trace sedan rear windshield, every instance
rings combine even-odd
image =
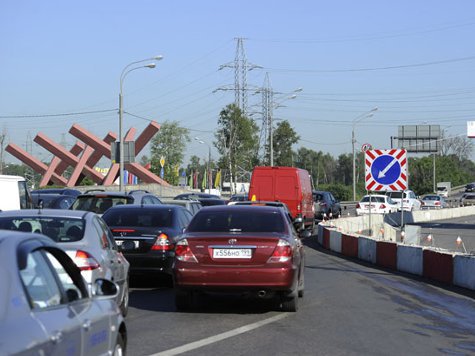
[[[173,227],[173,217],[174,213],[173,209],[150,209],[150,210],[142,208],[132,209],[110,209],[103,217],[103,218],[109,226],[120,227]]]
[[[35,216],[31,217],[0,217],[0,229],[13,230],[26,232],[41,233],[49,237],[56,242],[75,242],[81,240],[84,235],[84,220],[80,219],[61,217],[46,217]]]
[[[380,196],[372,196],[371,198],[371,202],[376,202],[383,203],[385,202],[385,198]],[[370,197],[366,196],[362,198],[361,202],[370,202]]]
[[[207,212],[203,209],[198,212],[190,223],[187,229],[188,232],[274,232],[281,233],[285,232],[285,224],[282,215],[276,212],[270,212],[242,211],[235,211],[231,212],[227,211],[220,211]]]
[[[113,206],[120,205],[129,204],[133,204],[133,198],[126,196],[123,197],[119,196],[112,196],[97,195],[93,196],[80,196],[76,198],[76,200],[71,207],[72,210],[82,210],[94,212],[99,214],[103,214],[106,210]]]

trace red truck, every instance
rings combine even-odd
[[[312,183],[310,175],[307,170],[292,167],[258,166],[254,168],[251,179],[248,197],[249,200],[268,201],[279,201],[285,203],[289,209],[293,219],[300,218],[306,230],[313,231],[315,222],[314,209],[312,191]]]

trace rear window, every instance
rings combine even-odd
[[[58,217],[46,217],[35,216],[31,217],[0,217],[0,229],[13,230],[26,232],[41,233],[47,236],[56,242],[75,242],[81,240],[84,235],[84,220],[72,218]]]
[[[426,196],[425,198],[424,196],[422,200],[427,201],[436,201],[440,200],[440,197],[436,196]]]
[[[174,209],[158,209],[148,210],[143,208],[133,209],[125,208],[127,209],[112,209],[102,216],[108,226],[121,227],[174,227],[173,223]]]
[[[188,232],[274,232],[281,233],[285,232],[285,224],[281,213],[271,211],[261,212],[257,212],[255,208],[251,211],[218,211],[208,212],[204,209],[199,211],[190,223],[187,229]]]
[[[371,197],[371,202],[378,202],[383,203],[385,202],[385,198],[383,197],[373,197],[375,196]],[[370,197],[366,196],[362,198],[361,202],[370,202]]]
[[[393,199],[401,199],[403,195],[402,196],[403,192],[388,192],[387,195]]]
[[[103,214],[106,210],[113,206],[120,205],[129,204],[133,204],[133,198],[126,196],[122,197],[118,196],[112,196],[96,195],[94,196],[78,196],[74,202],[71,207],[72,210],[82,210],[94,212],[99,214]]]
[[[314,201],[318,202],[324,200],[324,198],[323,194],[317,193],[315,194],[314,195]]]

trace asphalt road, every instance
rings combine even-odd
[[[454,354],[459,355],[475,353],[475,294],[464,290],[449,290],[398,274],[389,273],[383,270],[338,257],[318,248],[315,236],[306,240],[305,294],[297,313],[284,313],[272,310],[262,301],[237,299],[232,297],[219,298],[207,297],[201,299],[199,308],[192,312],[183,313],[175,310],[173,299],[173,290],[159,282],[152,285],[147,281],[143,281],[131,290],[130,310],[127,319],[129,338],[128,355],[175,354],[198,355],[402,355]]]
[[[465,216],[465,217],[443,220],[439,220],[421,223],[411,223],[411,225],[421,226],[420,237],[420,246],[433,246],[457,252],[466,252],[475,254],[475,216]],[[457,243],[457,238],[460,237],[461,241],[458,245]]]

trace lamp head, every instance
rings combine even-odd
[[[161,60],[163,59],[163,56],[162,55],[158,55],[151,58],[154,60],[158,60],[156,61]]]
[[[146,65],[143,67],[151,68],[152,69],[156,67],[156,64],[154,63],[150,63]]]

